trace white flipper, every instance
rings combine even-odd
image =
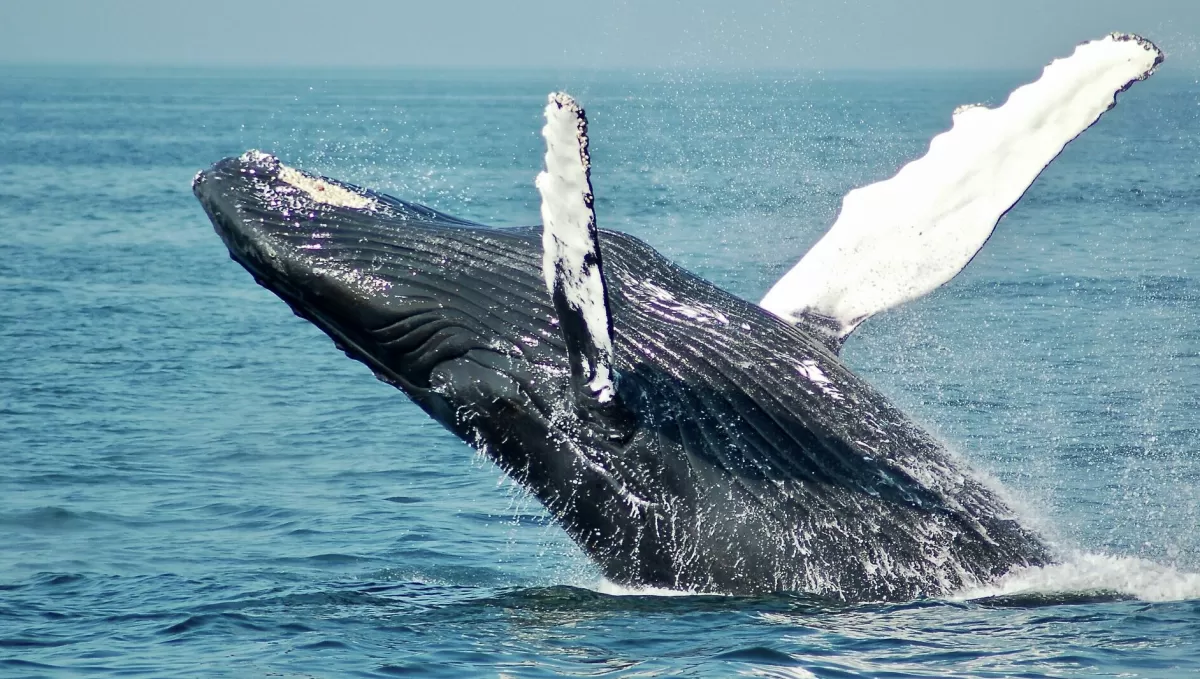
[[[954,113],[952,129],[933,138],[927,155],[903,167],[893,178],[848,192],[836,223],[797,264],[770,289],[759,305],[786,320],[815,329],[835,350],[862,321],[879,312],[927,294],[959,273],[986,242],[999,219],[1017,202],[1043,169],[1075,138],[1115,105],[1116,94],[1150,75],[1164,57],[1154,45],[1138,36],[1115,34],[1079,46],[1071,56],[1053,61],[1036,82],[1017,88],[1001,108],[963,107]]]
[[[588,151],[587,122],[583,109],[566,93],[553,93],[545,110],[546,124],[542,131],[547,143],[546,170],[537,176],[536,185],[542,197],[543,241],[543,274],[554,304],[568,349],[572,372],[580,396],[595,405],[602,406],[612,402],[616,395],[613,371],[613,342],[594,211]]]

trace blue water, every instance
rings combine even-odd
[[[626,592],[605,582],[538,505],[394,390],[374,379],[232,263],[189,191],[193,173],[222,157],[264,147],[292,163],[494,225],[536,223],[540,112],[546,91],[565,86],[589,107],[599,219],[605,227],[632,232],[719,285],[754,300],[829,226],[843,194],[917,156],[959,103],[995,102],[1036,73],[914,74],[737,74],[132,71],[13,68],[0,70],[0,676],[464,677],[619,676],[923,677],[928,676],[1189,676],[1200,667],[1200,82],[1170,71],[1136,87],[1046,172],[962,276],[927,298],[872,320],[847,343],[845,360],[976,466],[1005,485],[1028,519],[1055,539],[1065,563],[948,600],[848,606],[792,594],[753,599]]]

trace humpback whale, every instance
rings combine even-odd
[[[1116,94],[1152,73],[1163,57],[1156,47],[1137,36],[1115,34],[1081,45],[995,109],[969,106],[954,113],[953,126],[893,178],[849,193],[835,225],[758,304],[737,297],[673,264],[639,239],[597,227],[586,114],[569,95],[553,93],[545,106],[545,169],[534,182],[542,198],[540,227],[492,228],[371,190],[287,166],[273,155],[256,151],[220,161],[195,177],[193,190],[232,257],[260,283],[331,337],[338,348],[402,391],[441,424],[487,456],[535,497],[608,578],[616,583],[703,592],[742,593],[797,591],[850,600],[896,600],[943,594],[1055,558],[1045,539],[1023,524],[1002,495],[841,362],[838,351],[849,334],[871,315],[926,294],[956,275],[983,245],[999,220],[1065,146],[1115,104]]]

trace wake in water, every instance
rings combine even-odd
[[[1074,551],[1061,562],[1039,567],[1017,569],[987,585],[965,589],[951,596],[952,600],[966,601],[1000,597],[1004,598],[1045,595],[1070,597],[1080,595],[1108,595],[1118,598],[1132,598],[1150,602],[1186,601],[1200,599],[1200,574],[1188,572],[1140,558]]]
[[[1135,599],[1147,602],[1200,601],[1200,574],[1184,571],[1141,558],[1075,551],[1061,562],[1044,566],[1018,569],[988,584],[965,588],[946,597],[949,601],[967,602],[999,599],[1010,601],[1013,605],[1081,602],[1099,599]],[[584,586],[598,593],[613,596],[677,597],[697,596],[726,596],[721,594],[650,587],[627,587],[605,579]]]

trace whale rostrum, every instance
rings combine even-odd
[[[1152,72],[1162,55],[1144,39],[1115,34],[1082,46],[996,109],[958,112],[953,129],[935,139],[928,155],[885,182],[850,193],[831,232],[758,305],[739,298],[680,268],[635,237],[598,228],[592,191],[587,117],[581,105],[564,93],[551,94],[545,109],[546,166],[535,182],[542,199],[542,227],[492,228],[283,164],[271,154],[254,152],[221,161],[196,176],[193,189],[232,256],[267,288],[330,336],[338,347],[399,389],[444,426],[486,455],[537,498],[608,579],[626,585],[728,593],[796,591],[853,600],[938,596],[1054,559],[1045,541],[1021,521],[996,489],[847,368],[836,351],[862,319],[932,290],[964,268],[1005,212],[1065,145],[1111,107],[1116,93]]]

